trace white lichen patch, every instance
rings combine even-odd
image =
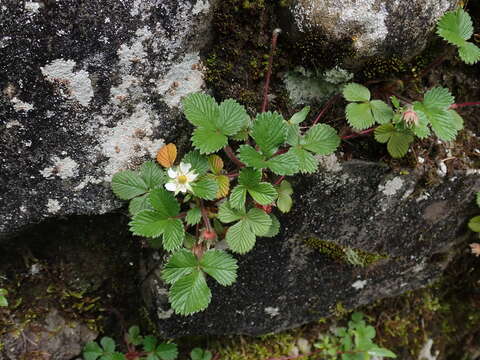
[[[133,63],[145,63],[147,55],[143,42],[150,39],[153,35],[149,28],[146,26],[136,30],[135,36],[136,35],[131,45],[123,44],[120,47],[117,51],[117,54],[119,58],[119,65],[127,69],[131,67]]]
[[[319,162],[319,165],[325,170],[329,172],[338,172],[342,170],[342,167],[336,155],[334,154],[329,154],[331,155],[317,156],[316,157]]]
[[[274,317],[279,315],[279,308],[277,307],[266,307],[263,311],[271,317]]]
[[[171,68],[163,79],[159,81],[157,88],[157,92],[162,95],[168,106],[173,107],[178,107],[182,98],[191,93],[198,92],[204,87],[204,81],[203,66],[198,52],[194,53],[189,53],[184,56],[181,62],[175,65]]]
[[[38,13],[40,9],[41,5],[41,3],[36,1],[26,1],[24,7],[27,12],[34,14]]]
[[[440,353],[438,350],[433,355],[432,352],[433,340],[429,338],[422,348],[418,356],[418,360],[437,360],[438,357]]]
[[[47,207],[47,212],[52,214],[56,214],[61,208],[61,206],[58,200],[54,199],[48,199],[46,207]]]
[[[73,60],[57,59],[41,68],[42,74],[52,83],[56,84],[61,93],[64,97],[78,101],[82,106],[88,106],[90,101],[93,97],[94,94],[90,78],[88,72],[84,71],[85,70],[73,71],[76,64]]]
[[[140,104],[131,116],[122,120],[113,128],[104,127],[100,136],[100,152],[109,159],[104,169],[105,175],[105,180],[110,181],[112,176],[117,172],[138,165],[138,160],[146,156],[155,157],[157,152],[164,144],[163,139],[152,139],[153,131],[154,127],[159,126],[159,121],[146,104]]]
[[[384,195],[388,196],[392,196],[396,194],[402,187],[404,183],[404,180],[400,177],[396,177],[390,180],[389,180],[384,184],[380,184],[378,188],[378,190],[382,192]]]
[[[5,124],[5,125],[7,129],[15,127],[18,127],[23,128],[23,126],[18,120],[15,120],[11,121]]]
[[[361,290],[362,289],[366,286],[367,282],[367,280],[356,280],[351,286],[357,290]]]
[[[16,112],[17,111],[23,111],[27,112],[34,109],[33,105],[26,102],[21,101],[18,97],[14,97],[10,100]]]
[[[69,157],[61,158],[57,156],[52,156],[51,161],[54,165],[47,167],[40,171],[43,177],[49,179],[57,176],[64,180],[72,177],[76,177],[78,174],[78,164],[74,160]]]
[[[196,15],[203,12],[207,12],[209,10],[210,6],[210,4],[208,0],[197,0],[192,10],[193,15]]]

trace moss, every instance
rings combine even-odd
[[[375,253],[370,253],[359,249],[355,249],[347,247],[342,247],[332,242],[311,237],[305,240],[305,244],[317,250],[321,253],[331,258],[336,261],[353,265],[366,267],[374,264],[383,259],[388,259],[387,255]]]

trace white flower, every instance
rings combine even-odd
[[[175,168],[169,168],[167,172],[169,177],[170,177],[170,181],[165,184],[165,188],[170,191],[173,191],[176,195],[180,192],[185,193],[192,190],[190,183],[194,181],[198,175],[194,171],[190,171],[192,165],[188,163],[180,163],[180,165],[174,169]]]

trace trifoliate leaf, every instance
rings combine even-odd
[[[218,186],[218,190],[216,196],[217,200],[218,199],[225,197],[229,194],[230,188],[230,180],[228,176],[224,175],[213,175],[214,180],[216,181]]]
[[[335,130],[331,126],[324,124],[317,124],[310,128],[305,135],[304,139],[305,141],[303,148],[313,152],[318,155],[327,155],[331,154],[336,150],[340,143],[340,138],[337,134]]]
[[[153,161],[146,161],[140,168],[140,175],[147,185],[149,189],[153,189],[161,185],[165,184],[166,180],[166,175],[164,171]]]
[[[469,220],[468,226],[470,229],[471,230],[475,232],[480,232],[480,216],[476,216]]]
[[[134,216],[134,215],[143,210],[149,209],[151,210],[153,209],[150,202],[149,194],[144,194],[144,195],[131,199],[129,205],[129,211],[130,215]]]
[[[258,236],[262,236],[265,234],[267,234],[272,224],[272,220],[268,214],[264,211],[260,209],[256,208],[252,208],[247,212],[245,220],[248,225],[254,234]]]
[[[157,357],[151,359],[147,357],[148,360],[175,360],[178,356],[178,352],[177,345],[172,343],[166,344],[168,343],[163,343],[158,345],[153,353],[153,355]]]
[[[228,136],[234,135],[240,131],[246,124],[246,119],[249,117],[244,107],[231,98],[222,102],[219,107],[220,117],[216,128],[222,129],[222,133]]]
[[[463,61],[467,64],[474,64],[480,61],[480,48],[474,44],[470,42],[465,42],[463,45],[458,48],[459,55],[462,60]]]
[[[265,156],[270,157],[276,152],[279,146],[285,142],[286,138],[286,130],[287,132],[286,124],[282,116],[277,113],[265,112],[257,115],[253,125],[251,136],[259,147],[261,151]]]
[[[266,205],[270,204],[277,199],[277,193],[274,187],[270,183],[262,182],[252,187],[248,187],[247,190],[248,192],[256,202],[262,205]]]
[[[313,173],[317,171],[318,169],[318,160],[309,152],[300,147],[290,148],[289,152],[293,153],[298,159],[299,161],[299,168],[300,172],[305,173]]]
[[[201,93],[192,93],[183,98],[182,103],[184,113],[188,121],[197,127],[201,127],[207,129],[214,130],[219,117],[219,108],[215,100],[211,96]]]
[[[437,23],[437,34],[450,43],[454,45],[460,46],[464,44],[465,40],[467,40],[472,36],[473,32],[473,26],[472,21],[468,13],[460,8],[454,11],[449,11],[445,13]]]
[[[392,120],[394,113],[391,107],[389,106],[384,102],[380,100],[373,100],[369,102],[371,103],[370,104],[373,116],[376,122],[380,124],[384,124],[389,122]]]
[[[349,103],[346,108],[345,113],[346,111],[346,118],[349,124],[355,129],[359,130],[363,130],[368,128],[374,125],[375,121],[372,114],[371,108],[369,103]]]
[[[175,144],[171,143],[164,145],[157,153],[157,154],[156,158],[158,163],[162,165],[163,167],[168,168],[172,167],[175,162],[177,155],[177,149]]]
[[[424,96],[423,105],[429,109],[434,108],[443,109],[447,109],[453,104],[455,100],[448,89],[441,87],[436,87],[427,91]]]
[[[392,135],[396,132],[396,130],[393,124],[389,123],[388,124],[384,124],[379,126],[375,129],[374,134],[375,140],[381,143],[387,143],[390,139]]]
[[[193,145],[203,154],[209,154],[217,151],[224,147],[228,142],[228,138],[224,135],[215,130],[208,129],[204,128],[196,128],[193,133],[192,140]]]
[[[140,335],[140,328],[137,326],[131,326],[128,331],[128,335],[127,339],[128,343],[132,344],[136,346],[141,344],[143,341],[143,336]]]
[[[204,273],[196,268],[192,273],[184,276],[175,282],[170,289],[169,298],[171,305],[176,314],[185,315],[190,315],[203,310],[206,309],[211,300],[211,292],[206,282]]]
[[[187,211],[186,217],[185,219],[187,224],[191,226],[194,225],[195,225],[200,222],[201,218],[202,218],[201,209],[197,207],[194,207]]]
[[[126,170],[117,173],[113,176],[111,185],[113,191],[118,198],[125,200],[129,200],[145,193],[149,190],[148,186],[141,176],[135,172],[130,170]]]
[[[191,360],[211,360],[213,356],[211,352],[200,348],[194,348],[191,352],[190,354]]]
[[[208,160],[205,156],[200,154],[199,151],[190,151],[190,152],[186,154],[182,160],[183,163],[187,163],[191,164],[192,168],[195,172],[195,173],[199,175],[203,175],[208,172],[209,168],[209,164]]]
[[[108,337],[103,337],[100,342],[101,345],[105,353],[113,353],[115,350],[116,345],[114,340],[112,338]]]
[[[245,164],[250,167],[257,169],[262,169],[267,167],[267,162],[265,161],[264,156],[255,150],[252,146],[248,145],[241,145],[239,148],[239,159]]]
[[[398,132],[393,133],[389,140],[387,145],[387,149],[391,156],[395,158],[399,158],[404,156],[408,151],[410,145],[414,139],[412,135],[402,132],[396,131]]]
[[[281,154],[273,157],[267,161],[267,167],[274,173],[278,175],[292,175],[299,172],[299,160],[297,156],[291,152],[286,152],[288,153]]]
[[[101,347],[95,342],[91,341],[86,344],[83,350],[83,356],[85,360],[95,360],[99,358],[99,357],[103,355],[103,351]]]
[[[348,101],[355,102],[365,102],[370,100],[371,95],[369,89],[362,85],[355,83],[350,83],[345,86],[343,90],[343,94],[344,98]]]
[[[150,237],[158,237],[163,234],[166,224],[167,218],[163,216],[159,212],[152,210],[143,210],[136,214],[130,222],[129,221],[130,231],[135,235]]]
[[[239,210],[232,207],[229,201],[225,201],[219,206],[218,219],[224,223],[228,223],[239,220],[244,216],[245,216],[245,212],[239,211]]]
[[[307,106],[300,111],[296,113],[290,118],[289,123],[292,124],[299,124],[305,120],[310,110],[310,108],[311,107]]]
[[[150,202],[155,211],[159,213],[160,216],[164,218],[173,217],[179,214],[180,209],[180,205],[172,193],[164,189],[153,189],[150,194]]]
[[[219,187],[216,181],[209,176],[205,175],[198,178],[199,179],[191,184],[193,194],[196,196],[206,200],[214,200],[217,196],[218,190],[219,192]]]
[[[173,218],[165,220],[163,224],[163,247],[168,251],[173,251],[181,247],[183,243],[185,236],[185,230],[182,221],[179,219],[171,219]]]
[[[177,281],[182,277],[189,274],[198,267],[198,261],[196,257],[189,251],[185,249],[181,249],[170,256],[169,260],[162,271],[162,278],[166,283],[171,284],[175,283]]]
[[[245,219],[239,221],[228,229],[225,238],[228,244],[231,251],[238,253],[243,254],[249,251],[254,247],[256,239],[255,234],[254,234],[246,220]]]
[[[224,286],[230,285],[234,283],[236,279],[238,266],[237,264],[237,260],[235,259],[229,254],[224,251],[220,250],[208,250],[203,256],[200,261],[200,265],[202,270],[211,276],[220,284]]]
[[[223,169],[224,167],[224,163],[221,157],[217,155],[210,155],[208,158],[208,163],[211,170],[214,174],[219,175]]]
[[[283,180],[277,189],[278,193],[277,206],[280,211],[284,213],[289,212],[291,209],[293,201],[292,200],[291,195],[293,194],[293,190],[291,185],[288,181],[284,180]]]
[[[232,207],[236,209],[244,209],[245,207],[246,197],[247,191],[245,186],[241,185],[236,185],[231,192],[230,196],[229,201]]]
[[[270,217],[272,221],[272,223],[268,231],[261,236],[266,237],[272,237],[276,236],[279,232],[280,228],[280,223],[276,216],[272,214],[269,214]]]
[[[247,187],[252,187],[259,183],[261,181],[262,175],[261,171],[249,168],[242,168],[240,172],[238,179],[239,184]]]

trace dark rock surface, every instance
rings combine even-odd
[[[113,198],[109,188],[110,177],[119,170],[135,166],[147,156],[151,157],[163,143],[163,139],[177,134],[185,123],[178,121],[178,104],[180,96],[202,89],[203,79],[199,51],[208,38],[211,0],[172,0],[98,1],[59,0],[55,1],[3,0],[0,7],[0,130],[0,237],[50,217],[74,214],[98,214],[108,212],[120,206]]]
[[[166,288],[157,276],[151,276],[144,289],[153,312],[159,318],[158,325],[162,333],[170,337],[195,334],[218,334],[241,333],[254,335],[284,330],[331,314],[338,304],[351,308],[426,285],[439,276],[453,255],[455,245],[465,237],[467,219],[475,213],[474,192],[480,190],[480,176],[460,174],[424,191],[414,175],[395,175],[379,164],[360,162],[349,162],[342,165],[331,163],[330,168],[335,171],[299,178],[294,187],[296,196],[292,213],[282,219],[283,231],[274,239],[259,239],[253,251],[244,256],[238,256],[240,269],[237,282],[231,287],[223,288],[212,283],[212,302],[206,311],[189,317],[179,317],[172,314],[166,296]],[[306,244],[305,239],[313,238],[333,243],[344,249],[348,247],[372,254],[380,254],[386,257],[364,267],[355,266],[339,260],[334,248],[329,255]],[[150,259],[150,268],[157,265],[163,259],[157,254]]]
[[[333,49],[343,42],[351,43],[354,52],[352,56],[354,60],[348,64],[358,66],[357,60],[366,57],[381,55],[382,59],[395,56],[401,59],[409,60],[423,50],[433,32],[437,20],[448,10],[454,8],[457,4],[457,0],[417,0],[413,1],[369,0],[348,0],[342,1],[326,0],[295,0],[291,6],[285,21],[291,37],[298,39],[307,34],[317,33],[322,41],[328,41]]]

